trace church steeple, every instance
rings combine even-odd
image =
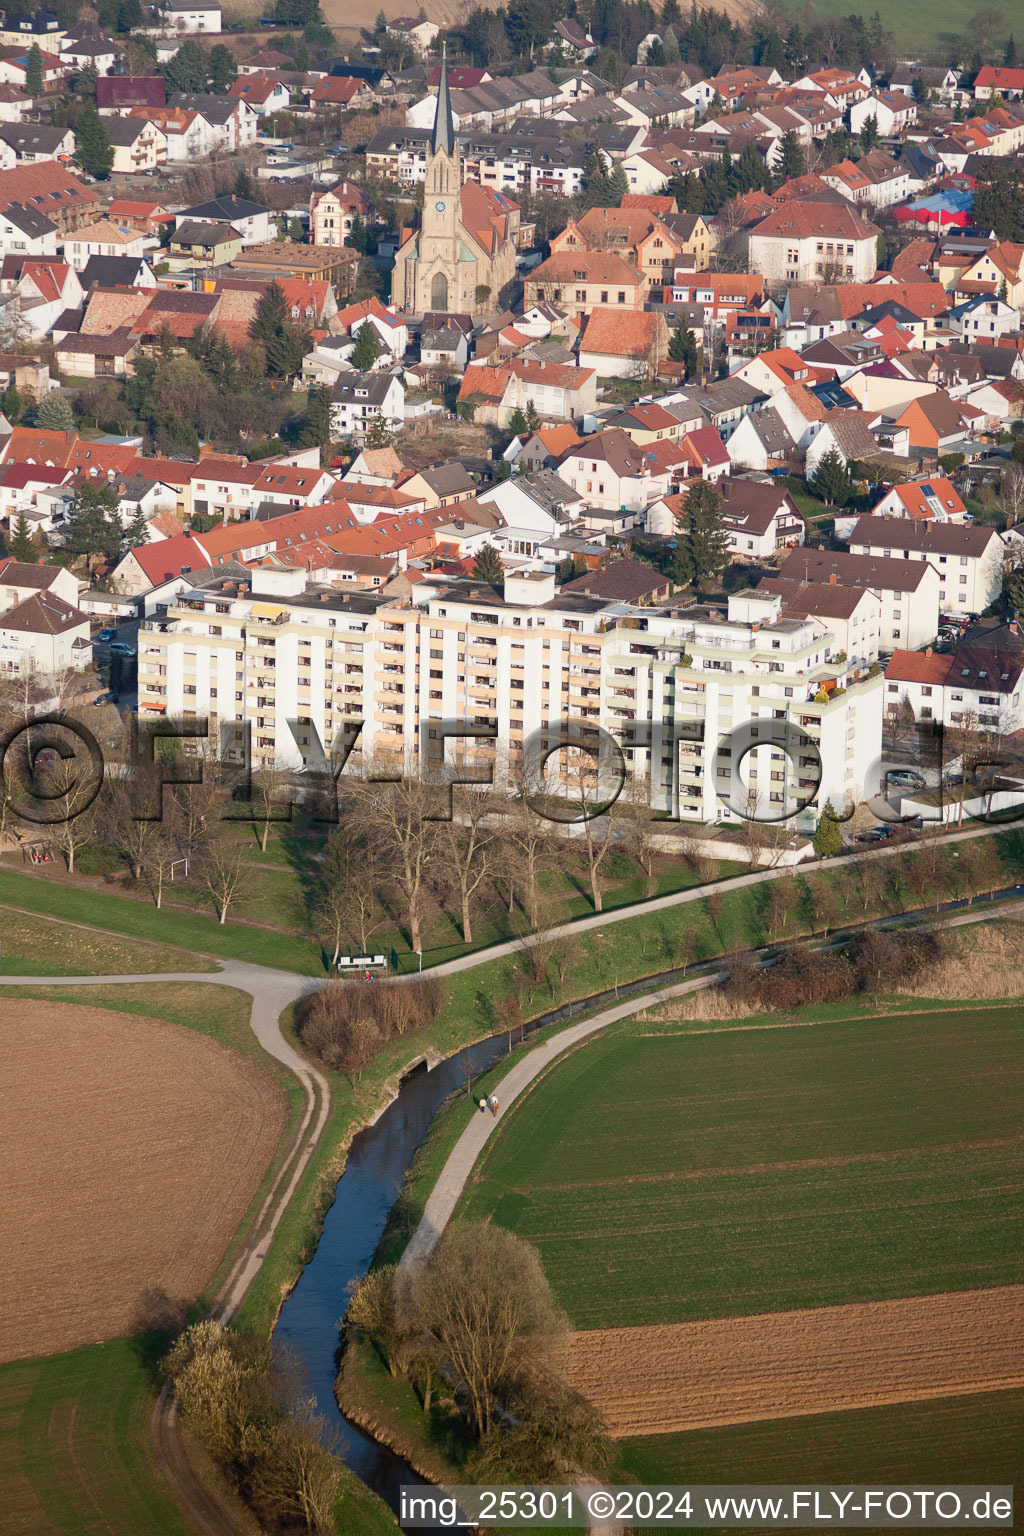
[[[455,134],[452,115],[446,60],[446,44],[443,44],[435,121],[431,147],[434,154],[442,152],[451,157],[455,147]]]

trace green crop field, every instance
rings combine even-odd
[[[0,1498],[5,1536],[42,1536],[102,1532],[117,1536],[193,1536],[194,1528],[179,1510],[153,1456],[147,1427],[153,1394],[142,1341],[117,1340],[54,1357],[0,1366]]]
[[[970,32],[969,18],[982,7],[962,4],[960,0],[902,0],[902,4],[851,6],[848,0],[814,0],[814,9],[819,17],[833,16],[844,18],[859,9],[866,20],[877,9],[880,13],[884,30],[891,35],[893,44],[899,50],[913,50],[913,56],[925,62],[949,63],[951,57],[959,57],[963,50],[956,46],[956,40]],[[796,17],[801,10],[797,0],[787,0],[786,10]],[[1006,18],[1013,14],[1013,6],[997,5],[993,7]],[[1001,28],[997,36],[1008,36],[1013,30],[1013,23],[1006,19],[1004,32]]]
[[[643,1483],[762,1483],[907,1485],[923,1487],[962,1484],[1008,1484],[1019,1481],[1024,1465],[1024,1391],[1004,1391],[741,1425],[626,1441],[620,1448],[621,1472]]]
[[[463,1203],[465,1215],[493,1218],[537,1245],[557,1296],[578,1328],[676,1322],[999,1285],[1021,1280],[1020,1251],[1022,1016],[1019,1006],[832,1020],[807,1027],[739,1027],[702,1033],[641,1034],[642,1025],[604,1035],[570,1054],[509,1114]]]

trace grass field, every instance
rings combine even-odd
[[[1022,1142],[1019,1117],[1024,1019],[1018,1006],[831,1021],[810,1027],[750,1028],[643,1036],[640,1026],[603,1035],[560,1062],[508,1117],[462,1204],[466,1216],[489,1216],[537,1244],[556,1294],[578,1328],[676,1322],[1008,1284],[1021,1279],[1019,1228]]]
[[[36,916],[8,907],[0,907],[0,936],[3,970],[12,975],[89,975],[168,972],[186,970],[213,971],[216,965],[202,957],[194,957],[168,945],[135,940],[129,941],[91,929],[75,927],[61,917]]]
[[[151,1378],[145,1362],[147,1339],[112,1341],[53,1357],[0,1366],[0,1498],[5,1536],[77,1536],[81,1533],[104,1532],[119,1536],[193,1536],[193,1527],[179,1510],[152,1454],[147,1423],[153,1400]]]
[[[1024,1391],[1011,1391],[931,1400],[837,1414],[831,1413],[673,1435],[654,1435],[621,1443],[620,1468],[625,1475],[646,1483],[761,1483],[906,1485],[921,1487],[962,1484],[1005,1484],[1019,1481],[1024,1465]]]
[[[949,63],[951,57],[963,53],[953,43],[969,31],[969,18],[979,7],[965,6],[958,0],[904,0],[901,4],[878,5],[884,30],[891,35],[894,46],[899,50],[912,50],[912,56],[924,62]],[[851,12],[849,0],[814,0],[814,9],[819,17],[833,16],[846,18]],[[794,16],[801,10],[797,0],[786,0],[785,9]],[[1015,29],[1008,19],[998,36],[1003,39]],[[1003,6],[997,3],[995,8],[1007,17],[1013,13],[1013,5]],[[860,11],[866,20],[877,7],[865,5]]]

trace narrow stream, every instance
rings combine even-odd
[[[413,1159],[442,1103],[465,1079],[467,1050],[463,1050],[428,1072],[422,1065],[403,1080],[399,1094],[377,1121],[354,1139],[315,1253],[281,1309],[274,1337],[298,1361],[318,1410],[338,1438],[343,1459],[353,1471],[397,1510],[400,1484],[418,1481],[400,1459],[347,1421],[339,1411],[334,1395],[340,1320],[347,1306],[349,1284],[366,1272]],[[500,1034],[467,1049],[473,1073],[478,1074],[507,1051],[507,1037]]]

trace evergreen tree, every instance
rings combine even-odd
[[[661,61],[663,65],[675,65],[681,63],[681,52],[678,40],[674,28],[669,28],[666,32],[661,45]]]
[[[866,118],[860,130],[859,139],[861,149],[866,153],[877,147],[880,141],[877,118],[874,114]]]
[[[778,167],[778,174],[781,182],[803,176],[805,169],[804,151],[795,131],[791,130],[785,133],[781,141],[781,156]]]
[[[841,852],[843,845],[841,829],[832,801],[827,799],[812,840],[814,848],[819,857],[824,857]]]
[[[823,455],[808,482],[809,488],[815,496],[829,506],[835,505],[842,506],[848,498],[851,490],[851,484],[848,468],[836,450],[831,449]]]
[[[665,0],[661,15],[661,25],[676,27],[681,21],[681,14],[679,0]]]
[[[83,105],[75,120],[74,129],[76,160],[83,171],[100,179],[107,179],[113,166],[114,154],[107,128],[94,103],[89,102]]]
[[[354,369],[363,372],[368,372],[372,370],[379,355],[379,339],[376,328],[367,320],[358,329],[350,360]]]
[[[67,398],[59,392],[55,390],[43,398],[36,409],[36,418],[39,426],[45,430],[68,432],[73,431],[75,425],[73,411]]]
[[[237,76],[237,68],[234,56],[224,44],[216,44],[211,50],[209,59],[210,88],[217,93],[223,93],[227,91]]]
[[[541,419],[538,413],[535,404],[531,398],[527,403],[525,416],[527,428],[530,432],[535,432],[541,427]]]
[[[518,405],[513,411],[509,419],[508,428],[513,437],[525,437],[529,432],[529,426],[526,415]],[[1024,444],[1024,437],[1020,440]]]
[[[24,514],[20,514],[15,523],[9,545],[9,550],[12,557],[19,562],[28,564],[37,563],[39,559],[39,551],[32,539],[28,521]]]
[[[669,361],[684,363],[688,378],[695,371],[697,359],[697,345],[692,331],[682,319],[672,331],[669,341],[668,355]]]
[[[385,35],[387,28],[387,18],[385,13],[382,8],[377,14],[374,24],[373,33],[376,37],[381,37]]]
[[[597,206],[607,206],[608,178],[604,160],[599,150],[594,146],[585,157],[581,182],[581,194],[584,210]]]
[[[150,533],[148,520],[140,503],[124,528],[122,539],[124,548],[129,549],[136,548],[149,542]]]
[[[309,341],[308,334],[290,322],[285,296],[279,284],[272,281],[259,299],[249,333],[252,338],[261,342],[265,352],[267,371],[271,377],[290,377],[295,374],[308,347]]]
[[[782,74],[786,66],[786,50],[781,37],[777,29],[773,28],[765,36],[759,52],[758,63],[761,67],[778,70]]]
[[[620,163],[616,165],[607,179],[607,206],[617,208],[621,206],[623,198],[627,195],[629,188],[628,179],[624,168]]]
[[[321,465],[324,465],[329,456],[333,439],[331,390],[325,385],[321,385],[310,392],[307,407],[306,420],[300,437],[305,446],[316,446],[320,447]]]
[[[111,486],[97,487],[85,481],[76,491],[63,532],[65,551],[74,556],[86,556],[90,571],[97,560],[115,560],[120,552],[123,534],[116,493]]]
[[[144,17],[140,0],[122,0],[118,7],[116,26],[118,33],[129,34],[144,24]]]
[[[1017,62],[1017,53],[1015,41],[1012,33],[1006,43],[1004,49],[1004,65],[1007,67],[1015,67]]]
[[[232,189],[235,197],[249,201],[254,199],[255,189],[249,172],[242,166],[237,175]]]
[[[680,585],[695,584],[718,577],[729,560],[729,536],[721,521],[721,496],[710,482],[701,480],[695,483],[686,494],[681,511],[677,516],[677,547],[672,578]]]
[[[168,94],[175,92],[200,93],[206,91],[208,79],[208,63],[206,53],[194,39],[187,39],[163,68]]]
[[[473,575],[475,579],[494,585],[501,583],[504,577],[504,571],[500,555],[493,544],[485,544],[474,558]]]
[[[26,63],[24,92],[28,97],[39,97],[44,91],[44,74],[42,53],[38,43],[34,42],[28,53]]]
[[[98,73],[94,66],[87,65],[75,76],[72,88],[74,95],[81,98],[95,99]]]
[[[365,447],[369,449],[380,449],[393,446],[396,436],[379,413],[372,419],[365,437]]]
[[[357,212],[353,218],[351,228],[346,242],[348,246],[363,255],[367,254],[369,242],[368,232],[364,220]]]
[[[12,425],[17,423],[22,415],[23,407],[23,400],[13,380],[0,399],[0,407],[8,420]]]

